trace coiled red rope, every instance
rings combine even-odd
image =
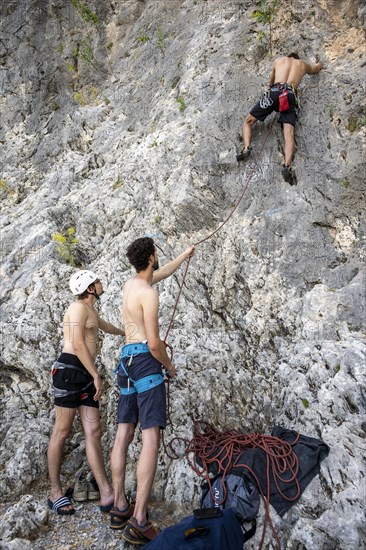
[[[228,471],[234,468],[245,468],[253,477],[264,502],[265,514],[263,530],[259,548],[261,549],[263,545],[268,523],[275,538],[279,549],[281,548],[279,537],[275,529],[269,513],[270,495],[270,483],[272,478],[278,492],[285,500],[292,501],[297,500],[300,495],[300,488],[297,478],[299,467],[298,458],[293,449],[300,436],[298,433],[294,440],[290,443],[276,437],[254,433],[246,434],[235,430],[220,432],[207,422],[193,420],[193,438],[187,446],[185,455],[188,462],[196,474],[205,479],[208,484],[212,498],[215,500],[213,493],[209,474],[212,470],[222,475],[224,495],[222,502],[216,502],[217,506],[226,500],[226,492],[225,477]],[[263,487],[254,471],[247,465],[240,462],[240,457],[249,449],[260,449],[265,453],[266,461],[266,488]],[[279,480],[283,483],[295,483],[296,489],[296,494],[290,498],[284,495],[279,485]],[[198,428],[203,426],[203,431]]]

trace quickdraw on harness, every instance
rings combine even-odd
[[[271,106],[273,105],[273,101],[270,97],[270,89],[269,89],[265,91],[264,91],[261,97],[259,102],[262,109],[266,109]]]
[[[130,395],[136,393],[140,394],[153,388],[163,383],[165,377],[161,374],[152,374],[137,380],[132,379],[129,375],[128,371],[132,364],[133,358],[138,354],[151,352],[145,340],[143,343],[130,344],[123,346],[120,359],[115,371],[116,373],[121,368],[127,377],[127,387],[119,387],[120,393],[123,395]],[[127,359],[128,357],[127,370],[123,363],[123,359]]]
[[[58,388],[54,386],[54,398],[61,398],[80,393],[85,393],[85,390],[93,384],[93,379],[86,384],[86,385],[81,388],[77,390],[69,390]],[[74,365],[65,364],[60,362],[56,361],[53,366],[51,373],[52,377],[58,370],[63,370],[67,368],[73,370],[80,372],[85,375],[88,374],[86,370]]]

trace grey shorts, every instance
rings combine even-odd
[[[155,387],[139,394],[135,393],[128,395],[124,395],[120,394],[118,404],[118,423],[131,423],[136,425],[140,421],[141,429],[146,429],[158,426],[163,429],[166,427],[166,393],[165,384],[163,383]],[[129,358],[122,359],[124,366],[132,380],[138,380],[152,374],[162,374],[162,365],[154,358],[150,352],[134,355],[131,364],[128,366]],[[117,375],[118,387],[123,388],[128,388],[128,377],[120,366]]]

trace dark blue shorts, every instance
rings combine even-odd
[[[124,395],[120,394],[118,405],[118,423],[131,423],[136,425],[140,421],[141,429],[147,429],[158,426],[163,429],[166,427],[166,395],[165,382],[155,387],[139,394],[135,393],[128,395]],[[123,364],[129,375],[134,380],[138,380],[152,374],[162,374],[162,365],[154,358],[150,352],[135,354],[131,363],[128,367],[129,357],[122,358]],[[123,389],[128,387],[128,378],[120,365],[117,376],[118,386]],[[131,350],[134,344],[130,344]],[[128,346],[124,346],[124,352]]]
[[[251,115],[262,122],[266,119],[268,115],[274,111],[279,112],[279,95],[281,94],[281,90],[272,87],[269,96],[273,102],[273,104],[265,108],[261,108],[260,101],[255,104],[255,105],[250,112]],[[293,92],[289,90],[288,93],[289,109],[286,111],[280,112],[280,115],[277,121],[282,124],[287,123],[295,126],[297,118],[297,103],[296,98]]]
[[[52,373],[53,377],[53,383],[55,394],[55,405],[60,407],[71,408],[77,408],[81,406],[87,406],[97,408],[99,407],[99,403],[93,399],[96,392],[92,377],[76,355],[66,353],[62,353],[55,364],[54,369]],[[56,398],[58,388],[64,395]],[[61,368],[57,368],[58,363]],[[77,367],[77,370],[73,368],[71,367]]]

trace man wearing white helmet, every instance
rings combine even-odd
[[[103,285],[95,273],[85,270],[74,273],[70,279],[70,289],[77,298],[68,308],[63,318],[64,336],[64,345],[61,355],[55,363],[52,371],[55,399],[56,419],[48,450],[48,466],[51,489],[47,505],[61,515],[72,515],[75,511],[68,498],[64,496],[60,479],[60,473],[64,443],[71,430],[77,409],[84,429],[87,460],[97,482],[100,492],[100,510],[107,513],[113,505],[113,492],[105,470],[101,446],[101,433],[98,401],[103,393],[102,381],[95,365],[98,330],[115,335],[125,335],[124,330],[116,327],[101,318],[94,307],[98,299],[103,293]]]

